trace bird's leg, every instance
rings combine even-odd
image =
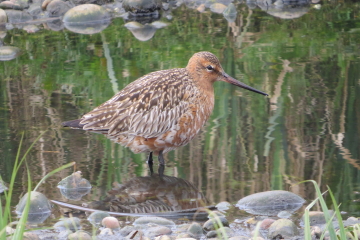
[[[162,177],[164,173],[165,163],[165,161],[163,155],[163,151],[160,151],[158,157],[159,163],[159,167],[158,172],[160,177]]]
[[[151,175],[153,174],[153,162],[152,153],[151,151],[148,157],[147,162],[147,163],[149,167]]]

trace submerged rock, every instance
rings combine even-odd
[[[299,209],[305,202],[305,200],[299,196],[293,193],[286,191],[279,190],[273,191],[262,192],[250,195],[239,200],[236,206],[241,210],[243,210],[251,214],[257,215],[276,216],[279,212],[284,211],[293,212]]]
[[[88,218],[87,220],[93,225],[97,227],[101,224],[103,219],[107,217],[111,217],[110,216],[108,212],[100,211],[96,211],[92,213],[91,213]]]
[[[134,221],[134,224],[135,226],[140,225],[144,225],[153,224],[165,226],[174,226],[175,224],[174,222],[165,218],[159,217],[140,217]]]
[[[91,185],[89,181],[83,178],[82,179],[82,175],[80,171],[77,171],[59,182],[57,187],[59,188],[62,195],[68,199],[73,200],[79,200],[85,195],[89,193],[91,189]]]
[[[232,3],[231,2],[223,12],[223,14],[226,20],[231,23],[232,22],[234,22],[236,18],[237,14],[237,12],[234,4]]]
[[[42,193],[34,191],[33,191],[31,192],[30,193],[30,205],[29,209],[27,222],[31,224],[36,224],[41,223],[47,219],[50,216],[51,212],[51,205],[48,199]],[[28,193],[26,193],[20,200],[18,205],[16,207],[15,212],[18,214],[19,218],[22,214],[26,206],[28,198]]]
[[[80,219],[76,217],[71,217],[73,218],[65,218],[61,219],[56,223],[54,224],[54,228],[59,230],[62,231],[67,230],[76,231],[80,229],[81,228],[80,223]]]
[[[210,219],[203,224],[203,228],[205,231],[209,231],[218,229],[220,227],[228,227],[229,225],[229,224],[228,220],[224,217],[215,217]]]

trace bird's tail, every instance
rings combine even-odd
[[[74,119],[76,120],[72,120],[64,122],[61,124],[65,127],[77,128],[82,129],[84,125],[85,124],[80,124],[81,120],[82,119]]]

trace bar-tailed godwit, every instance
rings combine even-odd
[[[158,155],[161,171],[163,171],[165,162],[163,154],[186,144],[193,139],[212,113],[214,105],[214,82],[219,81],[227,82],[234,85],[263,95],[268,95],[233,78],[225,73],[217,57],[209,52],[198,52],[191,57],[186,68],[169,69],[150,73],[129,84],[109,100],[94,109],[80,118],[75,120],[64,122],[64,126],[105,133],[107,137],[129,148],[135,153],[149,152],[148,162],[152,173],[152,154]]]

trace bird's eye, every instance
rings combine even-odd
[[[209,71],[213,71],[214,70],[213,66],[209,65],[205,68]]]

